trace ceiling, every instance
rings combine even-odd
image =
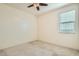
[[[6,5],[17,8],[18,9],[22,10],[26,12],[28,12],[35,15],[39,15],[49,11],[54,9],[59,8],[65,5],[68,5],[68,3],[48,3],[48,6],[40,6],[40,11],[37,11],[35,8],[35,7],[28,8],[26,7],[32,3],[7,3]]]

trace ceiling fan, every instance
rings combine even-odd
[[[40,10],[40,6],[48,6],[48,4],[44,3],[34,3],[32,4],[26,7],[29,7],[27,8],[34,7],[37,9],[38,12]]]

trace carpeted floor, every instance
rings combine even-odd
[[[57,46],[57,45],[50,44],[45,42],[39,41],[32,41],[34,42],[27,43],[13,47],[2,50],[0,50],[0,56],[79,56],[79,51],[78,51],[71,49]]]

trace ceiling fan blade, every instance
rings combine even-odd
[[[29,8],[33,6],[33,4],[26,7],[28,7]]]
[[[38,11],[40,10],[39,6],[36,7]]]
[[[39,3],[40,6],[48,6],[48,4],[44,3]]]

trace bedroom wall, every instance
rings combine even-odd
[[[79,50],[79,36],[78,38],[79,34],[79,30],[78,32],[79,25],[78,27],[79,23],[78,25],[78,12],[79,14],[78,9],[78,5],[76,4],[70,4],[70,5],[62,7],[63,8],[59,8],[55,10],[53,10],[47,13],[43,14],[39,16],[38,17],[39,21],[38,19],[39,27],[39,40],[40,40],[50,43],[62,46],[70,48],[77,49]],[[59,19],[58,16],[60,12],[64,12],[70,10],[71,10],[74,9],[76,10],[76,32],[74,33],[68,33],[70,34],[64,33],[60,33],[59,30],[58,25],[59,27],[59,21],[58,23]]]
[[[37,39],[37,20],[35,16],[26,12],[24,12],[18,9],[10,7],[6,5],[2,4],[0,4],[0,49],[2,49],[14,46],[20,44],[25,43],[31,41],[33,41]]]

